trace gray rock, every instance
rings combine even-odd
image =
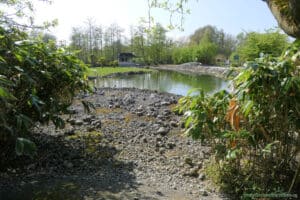
[[[94,116],[90,115],[84,118],[83,119],[84,122],[92,123],[90,122],[96,117]]]
[[[160,107],[162,105],[159,103],[155,103],[154,106],[156,107]]]
[[[157,118],[162,119],[166,118],[162,115],[157,115]]]
[[[159,134],[163,136],[167,135],[167,134],[169,131],[170,130],[164,127],[160,127],[157,132],[157,134]]]
[[[136,115],[139,116],[143,116],[144,114],[144,112],[142,111],[140,112],[136,112]]]
[[[159,147],[159,152],[160,154],[164,154],[166,150],[165,148],[161,147],[160,149]]]
[[[197,164],[198,169],[202,169],[203,165],[203,162],[201,161],[200,160]]]
[[[156,139],[157,143],[158,142],[162,141],[162,139],[159,135]]]
[[[146,137],[145,137],[141,139],[143,140],[142,141],[145,143],[149,142],[148,141]]]
[[[181,122],[180,125],[181,128],[185,128],[185,123],[183,122]]]
[[[176,145],[175,144],[170,142],[171,143],[167,143],[167,148],[169,149],[173,149]]]
[[[75,125],[76,120],[74,119],[68,119],[67,122],[68,122],[72,125]]]
[[[152,94],[151,93],[149,97],[150,99],[154,99],[158,96],[157,95],[153,93]]]
[[[191,167],[194,166],[193,162],[191,158],[187,157],[188,158],[184,158],[186,159],[184,160],[186,164],[190,165]]]
[[[164,109],[163,111],[163,115],[166,115],[167,116],[171,114],[171,111],[168,109]]]
[[[184,171],[183,176],[188,176],[196,178],[199,177],[198,168],[193,168],[191,169],[187,170],[189,171]]]
[[[171,121],[170,124],[170,126],[174,127],[178,127],[178,123],[175,121]]]
[[[159,104],[162,106],[167,106],[171,104],[171,103],[167,101],[164,101]]]
[[[83,125],[83,121],[81,120],[76,120],[74,124],[75,125],[79,126]]]
[[[73,164],[71,162],[65,161],[64,160],[63,165],[68,168],[73,168]]]
[[[88,128],[87,126],[87,131],[90,132],[95,131],[97,129],[93,126],[89,126]]]
[[[163,193],[161,191],[157,191],[156,194],[159,196],[163,196]]]
[[[206,179],[206,175],[204,173],[200,173],[199,175],[199,179],[202,181],[204,181]]]
[[[155,111],[155,108],[150,106],[149,107],[148,105],[147,110],[151,111]]]
[[[75,134],[75,129],[71,128],[73,129],[68,130],[67,129],[64,133],[64,135],[70,136]]]
[[[76,114],[78,111],[74,108],[70,108],[67,110],[68,114]]]
[[[201,191],[200,189],[200,194],[203,196],[209,196],[208,192],[207,191],[202,189]]]
[[[140,106],[138,106],[137,110],[138,112],[142,112],[143,110],[143,108],[141,104]]]
[[[97,121],[93,121],[91,124],[94,128],[98,129],[101,128],[102,125],[101,120],[95,120]]]
[[[127,105],[135,103],[135,101],[133,97],[134,96],[129,95],[131,94],[126,94],[123,99],[122,101],[124,105]]]

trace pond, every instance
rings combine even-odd
[[[228,90],[229,86],[228,81],[223,79],[212,76],[206,75],[189,75],[171,71],[156,71],[154,72],[141,74],[127,75],[117,75],[112,77],[102,78],[95,79],[91,81],[93,86],[98,87],[104,87],[127,88],[134,88],[156,90],[162,92],[166,92],[175,94],[180,95],[187,95],[188,91],[193,88],[201,88],[205,92],[209,94],[223,89]]]

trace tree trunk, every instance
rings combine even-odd
[[[284,31],[287,34],[291,36],[296,38],[300,38],[300,0],[262,0],[267,3],[272,13],[276,19],[279,25]]]

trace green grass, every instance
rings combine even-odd
[[[136,72],[150,72],[154,70],[142,68],[130,67],[97,67],[95,68],[88,68],[87,76],[105,76],[117,73],[121,73]]]

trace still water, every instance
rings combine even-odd
[[[91,81],[93,86],[98,87],[104,87],[127,88],[134,88],[156,90],[162,92],[166,92],[181,95],[186,95],[190,89],[197,88],[201,88],[205,92],[209,94],[223,89],[228,90],[228,81],[213,76],[203,75],[188,75],[176,72],[166,71],[156,71],[151,73],[128,75],[120,75],[112,77],[106,78],[99,78]]]

